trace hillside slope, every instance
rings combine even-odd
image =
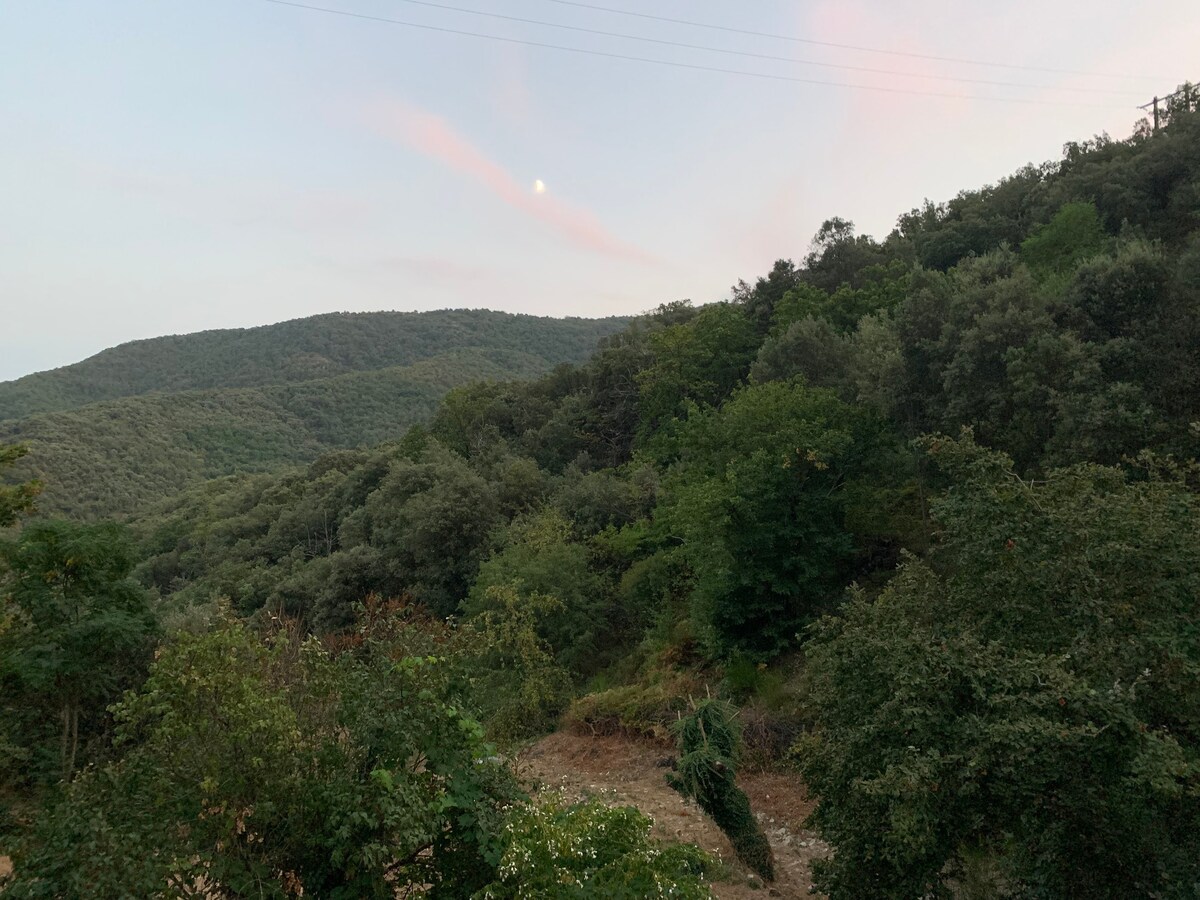
[[[233,474],[270,471],[286,465],[306,462],[331,449],[372,445],[400,437],[408,427],[431,416],[447,389],[477,379],[529,378],[549,370],[554,359],[513,350],[465,348],[410,365],[266,387],[187,391],[107,400],[76,409],[44,413],[0,423],[0,443],[25,443],[32,451],[19,467],[22,477],[36,476],[47,486],[38,506],[47,513],[89,517],[129,515],[204,479]]]
[[[528,353],[544,358],[548,363],[583,361],[600,338],[622,328],[627,319],[548,318],[478,310],[441,310],[429,312],[332,313],[255,328],[218,330],[135,341],[109,349],[79,363],[0,384],[0,420],[80,407],[91,403],[154,392],[176,392],[209,388],[258,387],[324,378],[354,372],[405,366],[459,349],[479,347]]]

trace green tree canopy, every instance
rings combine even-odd
[[[0,483],[0,528],[7,528],[16,522],[19,516],[32,511],[35,499],[40,492],[40,486],[36,481],[13,485]],[[24,446],[11,446],[0,444],[0,474],[29,452]]]
[[[388,473],[363,506],[341,527],[349,543],[368,543],[379,551],[385,582],[377,587],[395,596],[408,591],[442,617],[454,614],[467,593],[488,547],[491,531],[498,523],[498,498],[494,487],[457,456],[435,444],[415,461],[402,458],[393,462]]]
[[[840,401],[834,393],[792,381],[756,385],[739,390],[719,409],[694,409],[688,419],[654,446],[665,458],[678,460],[657,514],[668,534],[678,543],[695,577],[692,600],[693,616],[714,656],[741,651],[770,655],[789,643],[804,622],[823,611],[839,592],[853,560],[853,541],[845,523],[846,481],[861,472],[880,442],[879,426],[871,416]]]
[[[0,547],[11,575],[3,588],[4,616],[11,621],[0,637],[0,677],[6,699],[1,713],[8,726],[19,724],[26,752],[35,757],[31,769],[48,775],[48,730],[58,723],[57,774],[68,779],[75,770],[80,743],[107,729],[106,707],[139,679],[148,662],[157,628],[149,609],[147,592],[130,577],[134,562],[132,546],[121,528],[112,524],[90,525],[56,521],[35,521],[27,525],[16,539]]]
[[[681,413],[685,402],[716,403],[733,389],[748,373],[758,342],[753,323],[742,308],[728,303],[717,303],[702,308],[691,322],[671,326],[651,334],[648,340],[654,361],[638,374],[642,429],[645,434]]]
[[[805,777],[822,798],[813,820],[834,846],[834,857],[821,865],[820,885],[834,898],[948,896],[953,882],[991,870],[990,896],[1188,896],[1200,874],[1200,635],[1194,624],[1200,589],[1200,501],[1175,477],[1090,466],[1051,471],[1041,484],[1021,481],[1008,458],[964,440],[936,438],[926,446],[955,484],[934,510],[943,538],[931,563],[909,561],[877,600],[857,592],[840,617],[821,621],[808,647],[811,695],[818,725],[800,747]]]
[[[415,626],[404,610],[376,607],[348,648],[338,654],[284,631],[266,641],[231,621],[202,636],[180,635],[163,647],[145,684],[116,707],[123,753],[113,764],[88,771],[49,805],[15,859],[16,881],[6,888],[6,897],[85,896],[101,898],[177,894],[201,884],[224,895],[268,897],[390,898],[401,887],[432,884],[444,896],[465,897],[491,879],[500,855],[504,805],[520,799],[514,783],[472,716],[453,660],[438,654],[438,632]]]
[[[552,608],[544,609],[539,617],[539,632],[552,648],[560,664],[577,675],[592,674],[602,666],[620,623],[613,621],[612,585],[590,569],[587,548],[570,540],[570,524],[558,510],[550,509],[514,522],[507,531],[504,546],[481,566],[464,610],[469,615],[476,615],[492,607],[491,590],[510,585],[521,597],[548,596],[556,601]]]

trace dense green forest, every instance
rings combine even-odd
[[[409,426],[429,418],[448,389],[479,377],[506,378],[536,375],[550,367],[546,359],[518,351],[459,350],[406,366],[253,389],[243,388],[156,394],[95,403],[76,410],[40,414],[0,424],[0,440],[25,444],[35,451],[21,466],[21,472],[48,485],[41,504],[44,511],[80,517],[125,516],[139,511],[197,482],[230,474],[270,471],[310,460],[330,449],[373,445],[402,435]]]
[[[36,413],[77,408],[94,402],[151,393],[167,393],[215,388],[260,387],[409,365],[458,350],[480,348],[544,356],[552,363],[583,360],[594,348],[597,340],[623,326],[624,320],[558,319],[466,309],[417,312],[332,313],[255,328],[218,330],[136,341],[106,350],[82,362],[0,384],[0,420],[20,418]]]
[[[18,474],[44,482],[43,511],[77,517],[125,517],[206,478],[271,470],[310,461],[325,450],[375,445],[401,436],[410,425],[427,420],[448,388],[478,379],[532,378],[560,364],[584,360],[600,338],[624,326],[625,320],[546,319],[480,311],[447,311],[421,314],[387,313],[321,316],[262,328],[157,339],[124,345],[79,364],[0,385],[0,442],[27,445],[36,451],[18,466]],[[50,410],[6,418],[31,409]]]
[[[134,513],[126,528],[29,516],[37,489],[14,478],[0,497],[0,524],[26,517],[6,542],[0,757],[6,763],[13,897],[138,895],[216,885],[230,896],[389,896],[408,884],[444,897],[702,897],[725,871],[697,847],[656,843],[637,811],[526,793],[506,762],[513,747],[554,728],[636,736],[678,748],[669,781],[727,833],[740,859],[765,881],[775,877],[770,848],[736,779],[739,768],[764,764],[803,780],[818,803],[810,821],[833,851],[816,865],[818,888],[832,898],[990,897],[1195,898],[1200,879],[1200,114],[1193,89],[1178,92],[1158,129],[1067,145],[1062,158],[904,215],[882,242],[831,218],[799,262],[785,260],[720,304],[668,303],[604,339],[590,359],[523,381],[481,381],[451,388],[428,421],[389,443],[325,453],[303,467],[209,480]]]

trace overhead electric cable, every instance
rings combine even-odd
[[[412,5],[538,26],[672,47],[772,61],[873,74],[1016,88],[1060,91],[1078,93],[1144,95],[1142,91],[1079,87],[1064,87],[902,71],[828,62],[703,45],[548,21],[439,3],[432,0],[394,0]]]
[[[669,67],[777,81],[896,94],[1033,105],[1103,109],[1115,109],[1111,106],[1026,98],[999,97],[927,91],[823,80],[666,60],[562,45],[420,23],[285,0],[262,0],[267,3],[328,14],[442,33],[599,57]]]
[[[745,35],[841,49],[960,64],[1083,76],[1141,80],[1160,79],[1165,76],[1112,74],[979,60],[902,51],[859,45],[803,38],[794,36],[746,29],[615,8],[571,0],[546,0],[562,5],[674,24]]]

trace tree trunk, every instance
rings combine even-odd
[[[72,738],[67,770],[66,776],[68,780],[73,775],[77,753],[79,737],[79,725],[80,709],[78,704],[74,704],[72,710]]]
[[[60,716],[62,723],[62,727],[60,745],[60,776],[66,779],[66,773],[68,749],[70,734],[70,708],[68,703],[64,703],[60,712]]]
[[[74,771],[78,745],[79,707],[78,703],[71,701],[66,701],[62,707],[61,716],[63,724],[60,748],[60,774],[63,781],[70,781]]]

